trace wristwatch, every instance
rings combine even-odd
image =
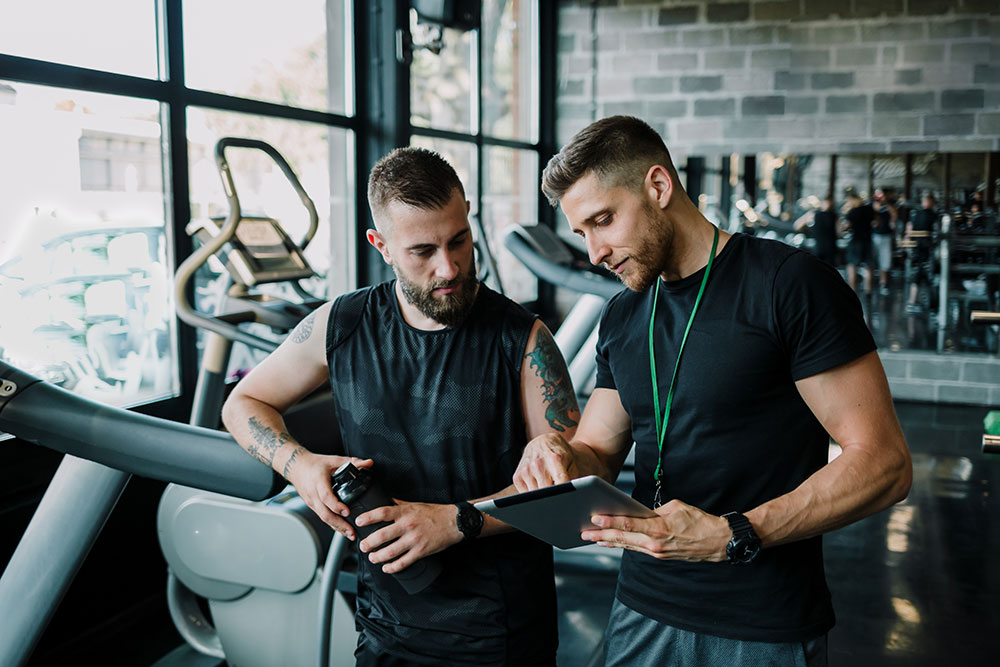
[[[749,520],[742,514],[738,512],[731,512],[723,515],[729,523],[733,536],[726,548],[726,553],[730,563],[736,565],[749,563],[757,556],[761,549],[761,541],[755,532]]]
[[[458,528],[463,535],[463,542],[469,541],[478,537],[482,529],[484,521],[483,514],[470,503],[466,501],[462,501],[455,504],[458,509],[456,520]]]

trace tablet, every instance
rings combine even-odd
[[[582,530],[598,528],[590,521],[592,515],[613,515],[645,518],[657,516],[654,512],[600,477],[591,475],[560,484],[514,495],[474,503],[477,509],[543,541],[563,549],[568,549],[594,543],[581,539],[580,534]]]

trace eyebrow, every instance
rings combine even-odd
[[[421,243],[410,246],[406,246],[406,250],[411,251],[434,249],[437,245],[430,243]],[[470,229],[464,229],[449,239],[447,243],[449,244],[457,240],[464,235],[469,233]]]

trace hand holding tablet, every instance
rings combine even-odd
[[[641,518],[649,518],[657,516],[655,512],[599,477],[590,475],[569,482],[522,493],[479,502],[474,505],[477,509],[537,538],[562,549],[568,549],[593,543],[580,538],[582,530],[600,529],[591,522],[591,517],[595,515],[627,516]]]

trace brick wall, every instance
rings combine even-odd
[[[673,153],[711,155],[736,152],[849,153],[951,152],[1000,150],[1000,2],[993,0],[802,0],[706,2],[686,0],[636,1],[560,1],[557,124],[560,144],[595,118],[621,113],[640,116],[662,133]]]

